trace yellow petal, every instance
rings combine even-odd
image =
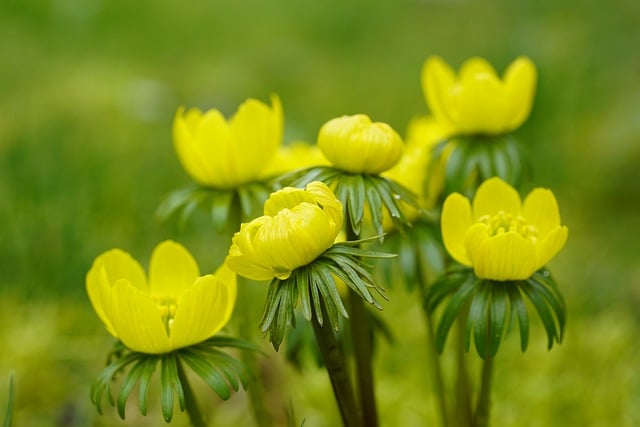
[[[86,277],[86,287],[89,298],[98,316],[102,321],[107,329],[113,336],[118,337],[109,315],[105,310],[105,303],[111,300],[111,289],[119,279],[127,279],[132,285],[137,287],[143,291],[147,289],[147,283],[144,271],[138,262],[125,252],[118,249],[114,249],[106,252],[97,257],[94,262]]]
[[[472,57],[465,61],[462,66],[459,73],[459,78],[464,84],[467,79],[472,79],[479,75],[484,74],[494,77],[496,79],[498,78],[495,71],[493,67],[488,61],[483,58],[479,57]]]
[[[337,234],[337,230],[333,230],[326,214],[321,208],[314,204],[303,203],[290,210],[286,209],[281,211],[268,223],[257,232],[253,242],[256,256],[260,259],[263,264],[271,266],[275,276],[281,279],[287,278],[294,269],[309,263],[331,246]]]
[[[535,64],[528,57],[518,57],[509,67],[505,73],[504,82],[508,98],[508,106],[510,113],[510,117],[508,121],[508,130],[516,129],[527,119],[530,113],[535,93],[537,76]]]
[[[228,266],[225,262],[218,268],[214,274],[214,276],[222,282],[226,286],[228,293],[227,309],[223,318],[223,322],[226,324],[230,318],[234,308],[236,302],[237,296],[237,276]]]
[[[333,229],[338,230],[342,228],[344,213],[342,204],[331,190],[325,183],[319,181],[315,181],[306,185],[305,190],[312,198],[315,203],[321,206],[324,211],[333,222],[332,227]]]
[[[479,247],[485,240],[489,238],[489,228],[486,224],[480,223],[474,223],[469,229],[466,234],[465,239],[465,245],[466,251],[472,264],[476,263],[475,262]]]
[[[272,98],[273,108],[257,100],[251,98],[240,105],[235,115],[230,119],[229,124],[233,137],[234,142],[227,159],[231,159],[235,164],[234,174],[239,182],[246,182],[257,178],[262,171],[275,155],[281,145],[283,128],[282,109],[279,98],[275,94]]]
[[[465,78],[459,90],[453,95],[452,102],[455,109],[459,113],[458,130],[465,133],[481,133],[494,134],[503,132],[505,128],[505,122],[508,117],[506,92],[504,87],[494,73],[482,73],[469,76]]]
[[[523,205],[522,214],[529,224],[537,228],[539,240],[545,238],[550,231],[560,225],[560,216],[557,202],[553,194],[550,190],[541,188],[536,188],[528,194],[524,201]]]
[[[218,188],[229,188],[235,186],[238,180],[237,171],[238,157],[235,153],[235,142],[229,125],[223,115],[217,110],[211,109],[204,114],[191,145],[191,151],[192,161],[198,163],[203,175],[202,184]]]
[[[544,267],[564,246],[568,236],[568,228],[565,226],[558,226],[539,242],[538,241],[537,252],[538,250],[537,261],[535,266],[535,270]]]
[[[233,236],[232,243],[226,261],[229,268],[236,273],[242,276],[250,279],[259,281],[272,279],[274,275],[270,267],[257,258],[254,252],[253,242],[255,235],[266,223],[271,221],[271,217],[265,216],[254,219],[249,223],[242,224],[240,231]]]
[[[272,193],[264,204],[264,215],[275,216],[280,211],[284,209],[290,209],[298,205],[303,202],[313,203],[314,201],[313,197],[304,190],[302,189],[291,187],[286,187],[284,188]]]
[[[211,337],[225,325],[228,319],[227,315],[233,308],[232,293],[230,289],[230,285],[213,275],[206,275],[197,279],[195,283],[181,296],[177,303],[177,307],[171,328],[170,339],[173,348],[180,348],[199,343]]]
[[[501,211],[507,213],[511,213],[515,215],[519,215],[521,210],[521,201],[518,192],[512,187],[500,178],[494,177],[483,182],[479,187],[475,195],[473,202],[473,216],[476,221],[484,215],[494,215]]]
[[[529,278],[536,269],[536,249],[532,242],[528,241],[518,234],[514,232],[506,232],[494,236],[483,241],[477,249],[474,264],[474,270],[477,277],[499,281],[514,280],[523,280]]]
[[[458,193],[453,193],[447,197],[444,203],[442,211],[441,222],[442,235],[445,247],[451,256],[460,263],[469,266],[471,265],[471,261],[467,253],[465,245],[466,233],[472,224],[471,207],[468,199]]]
[[[431,56],[424,63],[421,74],[422,85],[425,98],[431,112],[439,121],[452,126],[457,122],[457,115],[452,106],[451,98],[456,80],[454,71],[444,61],[440,56]]]
[[[131,285],[129,281],[124,279],[118,281],[113,288],[112,298],[109,303],[114,328],[122,342],[131,350],[151,354],[158,354],[167,352],[172,350],[167,333],[162,321],[158,307],[148,294]]]
[[[199,269],[196,262],[189,252],[181,245],[172,241],[164,241],[156,246],[152,254],[149,269],[149,282],[151,295],[155,296],[176,298],[196,281],[199,275]]]

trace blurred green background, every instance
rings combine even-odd
[[[569,243],[551,266],[568,302],[569,320],[565,342],[548,353],[540,324],[536,324],[528,353],[521,355],[516,338],[509,336],[497,359],[492,418],[497,426],[640,426],[640,264],[637,257],[640,234],[640,3],[633,0],[508,1],[414,0],[352,2],[328,0],[238,1],[4,0],[0,7],[0,417],[6,402],[9,372],[16,370],[15,426],[162,425],[157,406],[145,419],[138,415],[134,398],[124,424],[110,407],[99,417],[89,400],[89,383],[99,374],[112,341],[92,311],[84,290],[84,277],[96,254],[118,246],[145,263],[155,243],[170,237],[179,240],[194,253],[203,270],[211,270],[223,259],[228,242],[202,225],[184,228],[155,221],[154,211],[166,193],[190,182],[172,152],[171,123],[178,105],[219,108],[228,115],[248,96],[267,100],[270,93],[280,94],[285,110],[285,140],[314,140],[320,124],[341,114],[368,113],[373,119],[388,122],[402,133],[411,116],[427,113],[418,77],[425,57],[438,53],[456,68],[468,57],[480,54],[501,70],[518,55],[528,54],[539,67],[539,86],[532,116],[518,132],[532,156],[535,185],[553,188],[570,231]],[[384,315],[394,319],[395,345],[381,345],[375,362],[383,426],[433,426],[435,405],[425,360],[426,352],[419,308],[412,296],[394,289]],[[272,351],[266,361],[272,376],[266,383],[274,414],[292,402],[299,422],[306,418],[306,426],[335,426],[337,413],[324,371],[309,367],[303,375],[286,366]],[[203,388],[201,400],[215,425],[251,425],[244,391],[225,403]],[[260,310],[262,301],[247,301]]]

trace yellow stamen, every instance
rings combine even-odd
[[[526,218],[519,215],[515,215],[511,213],[507,213],[501,210],[493,216],[485,215],[479,218],[479,221],[489,226],[489,236],[492,236],[506,232],[515,232],[535,244],[538,238],[538,230],[532,225],[527,222]]]

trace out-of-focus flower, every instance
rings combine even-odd
[[[228,266],[238,274],[254,280],[287,279],[295,269],[313,261],[332,245],[342,228],[343,220],[343,208],[341,203],[324,183],[315,181],[307,185],[305,189],[287,187],[271,194],[264,206],[264,215],[241,225],[241,230],[234,235],[227,259]]]
[[[263,172],[262,175],[266,177],[276,176],[296,170],[317,166],[327,166],[331,164],[322,153],[318,146],[302,142],[295,142],[291,144],[281,146],[275,156]]]
[[[260,178],[266,166],[276,153],[282,142],[283,124],[282,106],[278,97],[274,95],[271,99],[272,107],[254,99],[250,99],[241,104],[234,116],[227,121],[219,111],[214,109],[204,112],[194,108],[186,111],[183,106],[179,108],[175,117],[173,127],[174,147],[179,159],[187,173],[201,185],[224,189],[233,188]]]
[[[403,143],[401,138],[389,125],[379,122],[372,123],[369,117],[362,114],[350,116],[344,116],[330,120],[321,127],[318,137],[318,145],[326,157],[336,168],[352,173],[377,174],[389,169],[399,161],[403,151]]]
[[[550,190],[537,188],[530,192],[523,204],[517,191],[499,178],[491,178],[480,185],[471,204],[467,198],[458,193],[450,194],[445,201],[442,212],[441,225],[444,244],[451,256],[463,265],[472,266],[477,278],[501,281],[527,279],[535,272],[547,264],[563,247],[567,239],[568,229],[560,223],[560,217],[556,199]]]
[[[236,297],[236,275],[223,265],[215,274],[200,276],[199,268],[190,253],[180,244],[170,241],[164,241],[156,246],[151,257],[148,279],[139,263],[127,253],[119,249],[109,250],[96,258],[86,277],[86,288],[93,307],[109,332],[131,350],[148,354],[161,354],[203,342],[217,333],[228,321],[232,313]]]
[[[426,60],[422,70],[422,85],[427,104],[436,118],[453,129],[455,134],[500,134],[507,133],[517,128],[526,120],[530,113],[534,96],[537,76],[535,65],[528,57],[520,57],[510,64],[501,80],[493,68],[485,59],[474,57],[466,61],[458,74],[438,56],[432,56]]]

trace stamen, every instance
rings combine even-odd
[[[479,218],[479,222],[483,223],[489,226],[489,236],[493,236],[504,233],[506,231],[518,233],[524,238],[535,244],[537,242],[538,234],[538,230],[532,225],[528,223],[524,217],[503,211],[500,211],[493,216],[485,215]]]

